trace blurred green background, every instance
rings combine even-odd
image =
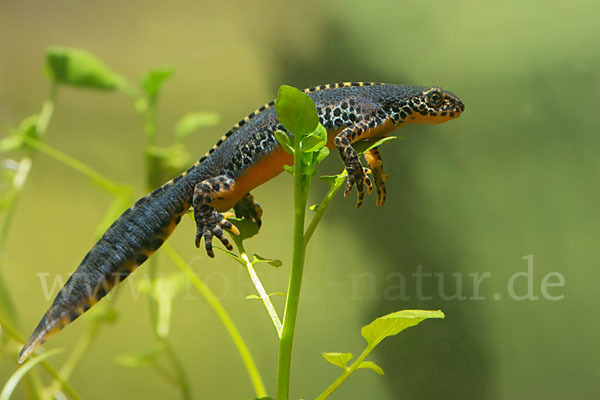
[[[303,87],[338,81],[376,81],[443,86],[463,98],[467,110],[458,120],[438,126],[407,126],[398,133],[407,139],[383,146],[382,155],[389,178],[387,204],[376,208],[373,194],[359,211],[339,194],[309,249],[294,352],[292,390],[295,398],[313,398],[340,373],[321,358],[321,351],[360,352],[364,347],[359,328],[384,313],[411,308],[442,309],[447,317],[442,321],[428,321],[382,343],[372,357],[387,372],[383,378],[367,370],[354,375],[332,398],[343,399],[591,399],[600,396],[597,294],[600,224],[600,125],[598,118],[600,83],[600,4],[596,1],[381,1],[308,0],[299,2],[114,1],[0,1],[0,126],[2,134],[39,109],[50,87],[42,72],[44,50],[55,44],[85,48],[135,83],[149,67],[172,65],[177,72],[160,97],[159,142],[170,143],[174,124],[185,111],[205,110],[220,113],[221,123],[190,138],[188,149],[197,159],[241,117],[273,98],[280,83]],[[48,305],[36,273],[70,274],[94,241],[94,230],[112,200],[81,175],[39,153],[19,204],[2,271],[19,314],[21,334],[29,335]],[[136,197],[144,194],[143,124],[125,95],[62,88],[46,142],[120,182],[134,184]],[[141,351],[153,344],[146,296],[138,299],[125,289],[117,300],[118,322],[104,328],[69,380],[85,399],[118,398],[177,398],[179,392],[149,369],[127,369],[114,364],[116,355]],[[213,312],[192,288],[175,301],[171,339],[191,379],[195,398],[250,399],[253,391],[239,357]],[[219,295],[245,336],[272,394],[278,353],[276,336],[260,303],[243,299],[252,291],[244,271],[221,253],[212,261],[193,246],[194,224],[185,220],[170,241]],[[251,252],[284,259],[285,267],[259,269],[269,291],[285,291],[291,251],[291,178],[284,174],[253,192],[265,211],[262,233],[247,244]],[[518,300],[506,290],[513,274],[527,271],[527,255],[533,255],[533,294],[538,300]],[[70,349],[87,328],[85,316],[52,339],[45,347]],[[548,288],[549,295],[563,298],[549,301],[541,291],[542,278],[553,271],[563,275],[565,286]],[[16,368],[14,352],[0,355],[0,385]],[[323,174],[338,173],[342,163],[331,156],[320,169]],[[473,274],[491,274],[480,284],[480,300],[473,300]],[[459,278],[466,300],[443,299],[454,292]],[[516,279],[515,292],[521,296],[528,290],[525,276]],[[176,271],[164,255],[159,254],[161,272]],[[424,278],[420,297],[415,272],[439,274]],[[327,187],[315,182],[314,202],[319,200]],[[49,360],[58,367],[68,355],[64,353]],[[405,278],[405,293],[398,292],[399,274]],[[147,272],[142,267],[132,276],[141,278]]]

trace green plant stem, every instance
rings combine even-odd
[[[342,174],[340,177],[337,177],[323,200],[318,207],[314,216],[305,232],[304,237],[304,244],[306,247],[324,214],[334,197],[337,192],[342,186],[345,182],[345,178]]]
[[[80,400],[81,398],[79,394],[75,390],[61,375],[61,374],[57,371],[46,361],[42,361],[40,364],[49,374],[60,382],[65,392],[69,394],[73,399]],[[12,339],[21,344],[25,343],[24,339],[12,325],[0,315],[0,324],[4,332]]]
[[[279,338],[281,339],[282,331],[283,326],[277,312],[274,307],[261,281],[256,272],[252,263],[249,258],[242,241],[235,240],[236,245],[241,258],[240,264],[245,267],[253,284],[263,303],[273,323]]]
[[[276,398],[280,400],[288,400],[290,379],[291,357],[302,279],[305,255],[304,224],[308,193],[310,185],[310,176],[303,175],[301,159],[296,158],[294,162],[294,220],[293,243],[293,256],[284,314],[282,335],[280,340],[278,364]],[[295,140],[294,150],[296,155],[300,154],[300,140]]]
[[[355,371],[370,353],[374,347],[369,345],[360,355],[349,367],[345,368],[345,371],[324,391],[314,400],[325,400]]]
[[[218,316],[235,345],[243,361],[254,388],[256,397],[260,398],[268,396],[259,371],[249,350],[239,331],[230,316],[217,297],[192,270],[189,266],[172,247],[168,242],[162,247],[167,255],[175,264],[188,278],[200,293],[202,294]]]
[[[271,301],[269,296],[266,292],[253,266],[248,257],[246,253],[242,253],[241,256],[245,263],[245,266],[252,282],[264,305],[272,321],[277,333],[278,337],[281,338],[283,326],[279,317]]]

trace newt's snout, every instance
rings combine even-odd
[[[459,97],[450,92],[438,87],[432,87],[425,90],[411,99],[410,106],[414,112],[409,118],[409,122],[414,123],[422,123],[437,124],[445,122],[449,120],[454,119],[461,115],[465,108],[464,104]]]

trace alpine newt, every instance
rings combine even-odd
[[[188,210],[192,207],[197,227],[195,243],[198,248],[202,238],[209,257],[213,257],[212,238],[217,237],[228,250],[233,248],[224,234],[224,228],[237,235],[237,229],[224,217],[223,212],[233,208],[237,216],[253,219],[260,225],[262,211],[249,192],[282,172],[284,166],[293,164],[293,157],[284,151],[273,134],[278,129],[285,130],[278,120],[273,100],[245,117],[219,139],[215,145],[190,168],[139,200],[113,223],[88,253],[60,291],[19,354],[18,361],[22,362],[42,343],[90,308],[150,257],[166,240]],[[378,148],[373,148],[364,155],[369,169],[363,167],[356,152],[352,146],[354,142],[379,138],[408,123],[441,123],[458,117],[464,110],[464,104],[457,96],[440,88],[374,83],[348,82],[315,87],[304,90],[315,103],[320,121],[328,133],[328,148],[337,148],[348,174],[344,196],[348,196],[353,186],[358,190],[357,208],[362,204],[365,186],[370,193],[373,187],[368,171],[373,175],[378,205],[384,204],[386,194],[385,186],[386,178]]]

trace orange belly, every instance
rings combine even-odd
[[[293,157],[280,147],[252,166],[247,169],[242,177],[236,179],[235,185],[228,191],[213,201],[213,207],[219,212],[223,212],[230,209],[247,193],[278,175],[283,171],[284,165],[293,165]],[[384,136],[396,128],[390,119],[377,127],[368,130],[360,135],[359,140],[376,138]],[[335,136],[340,133],[341,129],[328,131],[328,137],[327,146],[330,150],[335,148],[334,140]]]
[[[283,165],[293,165],[293,157],[280,147],[276,151],[271,153],[258,162],[247,169],[242,177],[237,179],[233,188],[222,197],[214,200],[213,205],[217,211],[222,212],[229,210],[247,193],[257,187],[273,178],[283,171]]]

